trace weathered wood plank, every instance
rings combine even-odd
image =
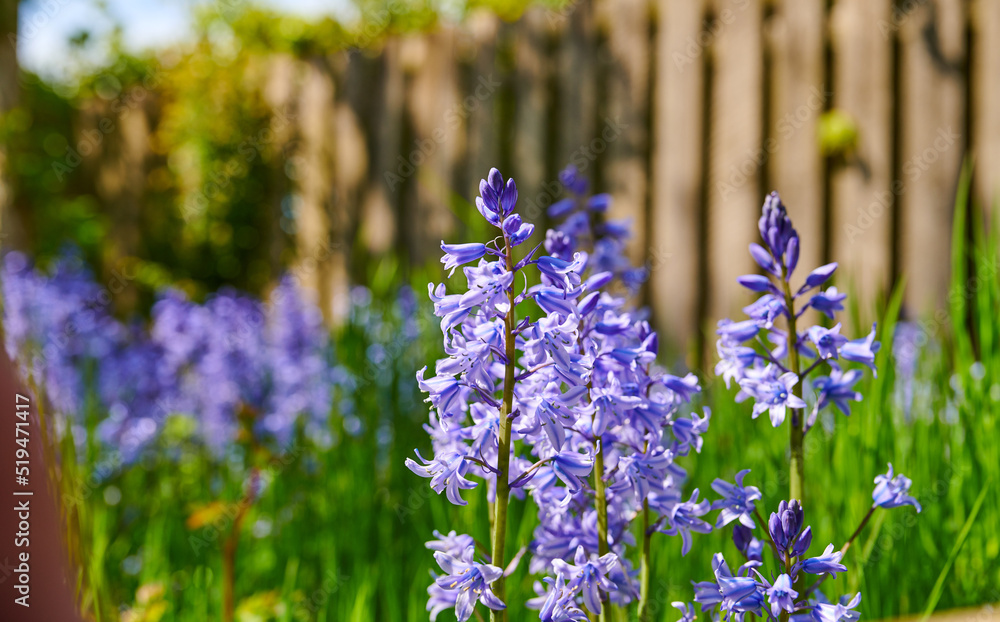
[[[334,81],[322,59],[314,58],[306,61],[300,95],[298,122],[299,146],[297,174],[299,200],[295,208],[295,221],[297,260],[293,270],[299,284],[306,289],[313,292],[328,323],[334,323],[331,282],[331,264],[343,264],[343,258],[335,260],[327,250],[331,234],[331,217],[333,178],[335,167],[334,153],[335,137],[333,125],[334,113],[336,107]]]
[[[611,58],[611,68],[606,83],[608,115],[622,131],[609,142],[606,160],[605,186],[614,198],[610,212],[610,218],[631,220],[634,234],[627,244],[628,256],[636,265],[646,261],[648,246],[646,220],[648,193],[648,135],[651,41],[649,36],[651,7],[648,0],[622,0],[614,2],[603,2],[602,10],[608,33],[608,46]]]
[[[448,203],[452,185],[451,174],[458,150],[458,140],[465,124],[457,115],[459,108],[457,69],[454,59],[455,35],[453,28],[446,26],[421,38],[408,41],[413,46],[404,51],[404,57],[412,64],[414,75],[406,97],[406,108],[413,125],[414,138],[410,143],[404,145],[403,156],[414,172],[416,182],[416,204],[406,226],[412,230],[414,242],[411,247],[415,260],[422,261],[437,254],[437,244],[452,231],[455,220]]]
[[[378,122],[372,127],[377,134],[375,141],[376,148],[372,158],[373,173],[370,177],[361,209],[361,237],[371,253],[380,254],[389,251],[396,241],[402,181],[400,152],[401,142],[404,87],[404,79],[400,56],[400,41],[391,39],[385,43],[381,53],[380,98],[378,105]]]
[[[764,190],[777,190],[788,208],[801,240],[800,264],[806,271],[821,264],[824,245],[823,161],[818,138],[818,121],[827,101],[832,96],[830,80],[824,74],[825,0],[778,0],[769,23],[772,65],[772,104],[769,136],[763,145],[770,159],[768,186]]]
[[[888,286],[891,266],[891,237],[894,200],[891,190],[892,112],[891,39],[880,30],[879,23],[890,23],[891,0],[842,0],[834,6],[831,22],[834,48],[834,105],[851,117],[857,126],[858,138],[857,150],[849,165],[842,167],[833,174],[831,227],[833,257],[841,264],[841,285],[849,287],[858,294],[863,308]]]
[[[549,61],[546,51],[547,30],[545,12],[539,8],[532,8],[527,11],[515,28],[514,37],[514,55],[515,61],[514,82],[515,98],[513,171],[507,174],[515,177],[520,194],[527,198],[538,197],[541,192],[544,181],[548,138],[546,130],[548,97]],[[520,205],[522,217],[530,221],[538,222],[545,206],[529,200]]]
[[[736,277],[756,270],[747,250],[750,243],[759,237],[756,226],[763,197],[759,182],[761,160],[764,156],[762,133],[763,101],[762,4],[760,0],[716,0],[716,21],[713,27],[710,48],[714,63],[714,78],[710,108],[710,147],[708,202],[708,234],[709,316],[714,319],[728,316],[748,301],[746,295],[736,284]]]
[[[964,18],[961,0],[935,0],[913,8],[905,20],[900,22],[901,62],[901,124],[900,178],[906,189],[898,195],[900,218],[900,269],[907,277],[906,305],[909,311],[916,313],[927,311],[944,303],[950,275],[950,236],[955,186],[962,160],[964,139],[961,135],[963,119],[964,82],[961,71],[961,62],[964,55]]]
[[[973,111],[974,151],[976,158],[976,194],[988,213],[994,213],[1000,203],[1000,113],[1000,29],[1000,2],[993,0],[976,0],[973,6],[972,24],[974,29],[975,47],[973,58]]]
[[[467,97],[471,97],[467,139],[468,150],[466,180],[462,195],[472,200],[478,193],[478,182],[486,177],[490,168],[499,165],[499,125],[497,121],[497,100],[503,80],[497,66],[497,43],[500,21],[493,13],[484,10],[473,14],[469,19],[470,43],[473,47],[472,76],[467,82]]]
[[[560,11],[547,14],[547,18],[559,37],[557,86],[559,109],[557,140],[555,148],[557,166],[561,168],[572,161],[588,176],[592,176],[594,162],[587,147],[597,132],[595,128],[597,114],[596,54],[593,7],[592,0],[581,0],[570,4]]]
[[[700,0],[658,0],[658,32],[656,46],[654,108],[652,116],[653,128],[653,205],[651,211],[649,255],[651,301],[658,330],[674,345],[682,347],[692,342],[700,321],[698,311],[700,290],[698,261],[699,253],[703,166],[704,76],[700,54],[691,57],[691,49],[703,27],[704,5]]]

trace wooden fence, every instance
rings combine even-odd
[[[805,270],[835,258],[844,268],[838,284],[854,288],[865,303],[885,292],[903,274],[909,275],[906,305],[912,314],[942,303],[947,287],[952,208],[961,161],[968,152],[976,157],[975,195],[987,205],[1000,181],[1000,0],[574,0],[560,10],[532,9],[513,24],[486,13],[474,14],[464,24],[378,43],[377,48],[319,57],[271,56],[261,88],[269,104],[295,122],[276,133],[279,139],[295,134],[299,271],[320,292],[328,318],[344,313],[348,284],[371,257],[397,250],[412,263],[435,258],[440,238],[458,240],[462,232],[452,208],[455,194],[471,201],[480,178],[494,165],[518,181],[521,211],[536,223],[557,194],[557,172],[571,161],[614,197],[612,217],[632,217],[637,232],[628,249],[634,260],[648,262],[652,276],[643,294],[667,340],[681,345],[748,301],[733,279],[753,269],[746,245],[757,237],[756,221],[766,192],[779,189],[802,238],[801,264]]]
[[[868,302],[908,274],[907,305],[913,314],[942,302],[947,287],[952,208],[961,161],[968,151],[976,156],[976,196],[988,200],[1000,177],[1000,3],[992,0],[834,0],[627,0],[594,2],[579,0],[560,10],[533,9],[514,24],[483,14],[425,36],[390,40],[375,54],[354,52],[333,69],[308,63],[291,88],[277,89],[298,100],[302,122],[320,124],[324,131],[305,133],[307,156],[333,138],[332,185],[304,183],[304,222],[328,219],[346,245],[335,270],[346,275],[350,244],[360,243],[375,254],[400,245],[414,262],[433,256],[437,239],[454,235],[456,220],[449,208],[453,190],[469,200],[490,165],[518,179],[522,210],[535,219],[555,196],[556,172],[572,161],[615,199],[611,215],[633,218],[637,229],[629,253],[651,266],[647,297],[660,329],[679,343],[747,300],[733,284],[737,275],[754,270],[745,247],[757,236],[755,223],[766,191],[779,189],[803,238],[801,263],[805,269],[836,258],[843,267],[842,281]],[[321,227],[304,227],[300,244],[307,254],[326,239]]]

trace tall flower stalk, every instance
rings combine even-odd
[[[727,319],[719,321],[717,346],[720,358],[715,370],[729,385],[734,379],[741,388],[736,400],[754,399],[753,418],[767,412],[774,428],[780,426],[790,413],[790,499],[801,499],[804,494],[804,439],[815,422],[818,412],[828,405],[835,405],[846,415],[850,414],[848,401],[862,399],[852,388],[861,376],[858,370],[843,372],[840,361],[861,363],[875,371],[874,358],[880,344],[875,341],[875,325],[868,337],[851,341],[841,335],[839,323],[830,328],[815,324],[802,331],[800,323],[805,313],[812,308],[832,321],[842,307],[846,296],[833,287],[818,291],[837,270],[837,263],[826,264],[810,272],[797,290],[792,287],[792,279],[798,263],[800,239],[778,194],[772,192],[766,199],[758,225],[763,244],[750,244],[750,254],[764,273],[739,277],[738,282],[750,291],[762,294],[758,300],[744,309],[750,319],[737,322]],[[811,383],[817,394],[813,407],[807,416],[808,407],[803,398],[803,387],[810,374],[824,366],[830,375],[816,377]],[[783,319],[785,328],[778,327]]]
[[[516,308],[514,290],[512,286],[507,290],[508,310],[504,317],[504,336],[505,356],[503,394],[499,422],[496,499],[494,503],[494,514],[491,553],[492,558],[500,567],[504,566],[507,523],[507,511],[510,493],[510,481],[509,477],[511,444],[511,433],[516,365],[515,331],[516,327]],[[504,227],[503,232],[505,265],[508,273],[514,273],[513,245],[511,237]],[[493,590],[502,601],[505,597],[504,580],[502,575]],[[492,609],[490,615],[492,621],[496,622],[501,614]],[[522,242],[534,227],[529,225],[528,234],[519,238]],[[507,196],[513,196],[511,203],[516,199],[516,186],[515,191]],[[506,611],[502,615],[506,620]]]
[[[656,533],[681,536],[683,552],[689,551],[692,532],[707,533],[713,526],[700,518],[712,509],[711,502],[681,495],[687,474],[675,460],[700,449],[709,416],[681,414],[700,389],[694,376],[674,377],[656,366],[657,337],[639,312],[632,311],[624,298],[608,293],[607,286],[640,277],[622,265],[610,265],[584,250],[598,247],[609,235],[620,242],[627,229],[598,217],[607,206],[606,194],[588,198],[575,173],[561,176],[574,195],[570,205],[558,205],[566,222],[546,234],[545,253],[537,256],[541,244],[519,260],[513,253],[534,231],[513,211],[517,188],[494,169],[482,183],[476,203],[481,215],[501,233],[488,243],[442,244],[444,267],[453,271],[462,266],[468,289],[449,294],[444,285],[430,286],[430,294],[441,321],[446,357],[436,362],[433,378],[422,368],[417,380],[428,396],[433,457],[407,460],[408,467],[456,505],[466,505],[462,493],[485,481],[491,508],[491,546],[487,554],[469,535],[438,531],[428,544],[441,570],[428,589],[430,618],[452,607],[460,621],[471,619],[478,603],[489,609],[492,621],[501,619],[508,606],[503,579],[515,571],[520,554],[508,563],[505,553],[508,497],[530,498],[538,507],[539,525],[526,548],[530,553],[529,571],[540,578],[526,607],[537,610],[542,621],[607,620],[611,610],[648,599],[648,580],[641,586],[632,559],[642,556],[648,572],[649,539]],[[543,312],[537,319],[517,314],[517,307],[530,300]],[[638,518],[643,524],[642,554],[637,549],[631,526]]]
[[[830,328],[818,324],[800,331],[802,315],[811,308],[833,320],[835,312],[843,310],[844,296],[833,287],[809,294],[827,282],[838,266],[834,262],[811,271],[797,290],[790,284],[799,258],[799,238],[777,193],[770,194],[765,202],[758,226],[764,245],[750,244],[750,253],[764,274],[741,276],[737,282],[762,296],[744,310],[750,318],[737,322],[726,319],[719,322],[717,347],[721,359],[715,369],[729,385],[734,379],[740,387],[737,400],[754,399],[753,418],[767,412],[773,427],[779,427],[790,412],[790,500],[781,501],[764,526],[763,539],[754,536],[759,523],[764,523],[756,505],[761,496],[758,489],[742,484],[747,472],[738,473],[735,486],[717,479],[712,487],[724,498],[714,506],[723,510],[717,528],[734,521],[732,540],[747,560],[733,573],[720,552],[711,563],[716,580],[696,583],[694,600],[705,611],[742,620],[747,613],[785,622],[836,622],[857,620],[861,594],[845,595],[833,604],[819,589],[827,576],[847,571],[841,560],[878,507],[920,506],[908,493],[910,480],[891,471],[876,478],[872,506],[840,550],[828,545],[821,555],[808,556],[813,530],[804,524],[803,498],[805,491],[803,442],[821,410],[833,404],[845,415],[850,415],[849,402],[862,399],[852,386],[861,378],[860,370],[843,371],[839,361],[859,363],[875,371],[875,326],[867,337],[851,341],[840,334],[840,323]],[[811,372],[825,365],[829,374],[812,379],[815,397],[811,410],[804,399],[802,388]],[[767,578],[758,570],[763,564],[764,549],[771,550],[779,574]],[[685,621],[693,617],[694,607],[677,602]],[[809,574],[819,577],[807,587]]]

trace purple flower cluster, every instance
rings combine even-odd
[[[720,360],[715,370],[728,384],[735,380],[741,389],[736,400],[754,399],[753,418],[767,412],[774,428],[781,425],[791,409],[792,490],[802,490],[802,441],[820,410],[831,404],[849,416],[849,402],[862,399],[853,388],[862,375],[859,369],[843,370],[836,361],[856,362],[875,370],[874,361],[879,344],[874,341],[875,327],[866,338],[851,341],[840,334],[840,323],[828,328],[817,324],[804,330],[797,324],[807,309],[814,309],[832,320],[836,311],[842,310],[844,297],[833,287],[818,291],[835,272],[836,264],[829,264],[811,271],[797,290],[790,283],[799,257],[799,238],[776,192],[766,199],[759,225],[763,245],[751,244],[750,253],[764,274],[740,276],[739,283],[762,296],[744,310],[750,318],[737,322],[722,319],[717,329]],[[718,527],[733,522],[733,542],[747,560],[733,573],[721,553],[715,555],[712,566],[716,580],[695,583],[695,602],[718,618],[743,620],[747,614],[797,622],[835,622],[857,620],[861,594],[847,595],[832,605],[818,588],[826,576],[847,571],[841,559],[876,509],[910,504],[921,510],[918,502],[908,494],[911,482],[904,475],[893,475],[891,464],[887,474],[876,477],[871,508],[846,544],[837,552],[830,543],[820,555],[808,556],[813,535],[810,527],[804,525],[804,514],[799,500],[781,501],[777,511],[771,514],[762,538],[757,538],[752,503],[761,497],[756,488],[743,488],[744,471],[737,475],[736,486],[720,481],[712,487],[725,497],[717,506],[723,509]],[[808,419],[798,416],[807,408],[800,386],[811,372],[824,363],[830,374],[812,380],[816,403]],[[761,572],[765,548],[772,550],[777,566],[777,576],[765,577]],[[691,608],[678,602],[685,620],[691,617]],[[820,575],[810,586],[806,585],[808,575]]]
[[[801,622],[809,620],[836,622],[851,615],[850,611],[860,603],[860,593],[849,599],[847,607],[834,616],[811,595],[821,598],[823,594],[818,591],[819,581],[807,589],[802,585],[807,575],[834,576],[839,572],[846,572],[846,567],[841,562],[843,551],[834,551],[831,543],[820,555],[812,557],[806,556],[812,542],[812,529],[804,524],[804,514],[799,501],[779,503],[778,511],[770,515],[765,536],[767,540],[766,547],[753,537],[750,528],[740,525],[734,531],[734,542],[747,559],[734,574],[721,553],[714,555],[712,566],[715,580],[694,583],[695,602],[701,605],[702,611],[713,610],[727,619],[731,617],[742,621],[747,613],[776,620],[783,614]],[[761,552],[768,547],[774,554],[779,573],[769,580],[759,570],[763,565]]]
[[[558,201],[550,206],[547,211],[550,218],[561,220],[560,224],[546,232],[545,249],[551,256],[569,261],[577,251],[586,250],[590,253],[589,266],[593,272],[610,272],[632,293],[636,292],[648,278],[648,270],[644,267],[634,267],[626,257],[625,244],[631,233],[631,223],[626,220],[621,221],[607,220],[605,216],[611,204],[610,194],[588,194],[589,181],[582,176],[574,165],[570,164],[559,175],[559,179],[569,196]]]
[[[737,475],[737,486],[718,481],[712,486],[726,498],[719,504],[729,509],[719,517],[730,521],[739,520],[734,526],[732,535],[735,546],[746,559],[734,575],[721,553],[714,555],[712,566],[715,580],[694,583],[694,601],[700,604],[703,612],[713,611],[713,618],[743,620],[747,613],[776,620],[783,615],[796,622],[837,622],[858,620],[859,614],[855,610],[861,599],[860,593],[842,596],[836,604],[831,604],[819,588],[826,578],[848,570],[842,561],[844,555],[876,509],[912,505],[920,512],[920,504],[908,494],[911,483],[904,475],[893,476],[891,463],[887,474],[876,477],[872,506],[859,527],[841,549],[835,550],[831,543],[818,555],[808,555],[813,539],[812,528],[805,525],[803,508],[798,500],[781,501],[776,512],[772,512],[760,540],[756,535],[757,525],[740,508],[747,500],[759,499],[760,493],[754,487],[742,488],[743,471]],[[765,549],[772,552],[778,572],[776,576],[766,577],[758,569],[762,568]],[[684,613],[690,610],[684,603],[675,603]],[[809,575],[817,576],[811,585],[805,586]]]
[[[819,411],[832,403],[846,415],[850,414],[849,402],[862,399],[852,386],[862,377],[859,370],[844,371],[842,361],[859,363],[875,371],[874,359],[880,344],[875,341],[875,325],[867,337],[851,341],[841,335],[839,323],[829,328],[817,324],[804,329],[798,323],[810,308],[832,320],[843,307],[845,296],[834,287],[822,288],[838,268],[834,262],[811,271],[798,288],[793,288],[791,282],[799,257],[799,237],[778,194],[772,192],[766,199],[758,225],[763,244],[750,244],[750,254],[763,273],[739,277],[738,283],[761,296],[744,310],[749,319],[737,322],[727,319],[719,321],[717,348],[720,359],[715,372],[724,378],[728,387],[733,380],[741,389],[737,397],[738,401],[753,398],[753,418],[767,412],[773,427],[780,426],[792,410],[792,425],[803,427],[806,432],[812,427]],[[825,364],[829,370],[828,374],[814,378],[810,384],[816,393],[816,402],[805,424],[797,415],[808,407],[802,397],[801,386],[812,371]]]
[[[49,275],[33,267],[25,256],[12,252],[5,257],[2,273],[6,351],[20,364],[25,377],[43,392],[58,417],[73,426],[77,442],[86,432],[85,421],[96,420],[95,430],[101,441],[119,450],[124,463],[133,460],[156,436],[169,414],[194,416],[204,443],[218,452],[235,440],[243,427],[249,427],[258,441],[286,447],[300,422],[308,433],[319,433],[330,411],[332,366],[329,340],[317,307],[306,301],[292,280],[286,277],[272,293],[268,305],[232,290],[219,291],[199,306],[174,289],[164,291],[154,305],[152,325],[147,329],[140,321],[125,325],[110,314],[111,291],[100,286],[78,257],[69,255],[56,262]]]
[[[735,485],[718,479],[714,488],[724,497],[715,503],[682,493],[687,474],[676,460],[700,449],[710,413],[682,415],[700,388],[694,375],[673,376],[657,366],[658,336],[625,301],[602,290],[616,275],[597,266],[575,243],[584,228],[547,232],[547,255],[535,258],[536,248],[517,261],[512,253],[531,233],[513,210],[517,188],[494,168],[480,186],[479,211],[502,232],[492,243],[443,245],[445,269],[463,267],[467,290],[449,294],[443,284],[429,289],[444,336],[445,358],[438,360],[432,373],[422,368],[416,377],[431,406],[428,426],[434,456],[406,460],[407,466],[456,505],[466,505],[465,494],[484,482],[489,500],[505,508],[502,489],[520,497],[529,496],[538,507],[539,523],[530,546],[529,572],[544,577],[535,584],[538,597],[526,603],[545,621],[585,620],[584,608],[596,614],[609,603],[624,605],[640,598],[638,576],[628,553],[636,544],[631,525],[641,515],[650,526],[641,537],[658,533],[681,536],[683,553],[691,547],[691,533],[709,533],[714,525],[702,517],[720,508],[719,526],[735,520],[748,523],[760,491],[742,485],[743,471]],[[482,550],[478,561],[466,535],[452,546],[431,543],[442,569],[503,566]],[[429,589],[431,615],[454,606],[459,620],[470,618],[467,583],[437,579]],[[564,181],[588,210],[607,204],[607,199],[583,201],[580,182],[567,174]],[[501,589],[476,591],[482,604],[495,611],[503,601]],[[533,301],[545,314],[535,319],[518,316],[519,307]],[[475,576],[489,584],[503,581],[503,575],[491,570]],[[557,214],[572,212],[568,202],[556,209]]]

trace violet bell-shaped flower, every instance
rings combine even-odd
[[[922,507],[916,499],[908,494],[912,481],[902,474],[893,475],[893,467],[889,462],[887,473],[878,475],[874,480],[876,485],[872,495],[873,499],[873,507],[876,506],[889,509],[909,505],[914,506],[918,513],[922,511]]]
[[[455,611],[458,622],[464,622],[472,616],[476,603],[480,602],[487,607],[494,610],[502,610],[507,607],[492,591],[491,584],[503,576],[503,570],[495,566],[474,561],[474,546],[469,546],[459,558],[440,551],[434,553],[435,559],[445,574],[434,579],[436,585],[446,591],[456,593]]]
[[[720,494],[723,498],[712,503],[712,509],[722,509],[720,513],[715,526],[718,529],[736,520],[746,527],[752,529],[756,526],[752,516],[755,509],[755,501],[761,499],[762,495],[758,488],[751,486],[743,487],[743,480],[750,470],[746,469],[737,473],[735,477],[735,485],[720,479],[713,480],[712,487],[715,492]]]
[[[588,558],[582,545],[576,548],[574,564],[570,564],[561,559],[553,560],[552,565],[557,574],[568,578],[567,589],[573,592],[579,591],[583,599],[584,603],[591,612],[599,614],[602,610],[600,591],[609,592],[614,590],[614,585],[607,577],[608,573],[619,564],[618,556],[614,553],[608,553],[598,558],[595,556]]]

